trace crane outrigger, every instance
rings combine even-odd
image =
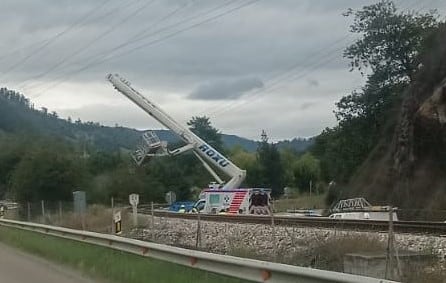
[[[252,214],[270,214],[270,189],[258,188],[239,188],[246,176],[246,171],[238,167],[222,154],[187,128],[181,125],[160,108],[132,87],[128,81],[116,74],[108,74],[107,78],[117,90],[132,101],[148,114],[177,135],[186,145],[170,152],[165,145],[163,151],[170,155],[176,155],[188,151],[192,151],[216,180],[218,184],[212,183],[209,188],[203,190],[197,203],[196,207],[206,213],[215,213],[223,211],[229,213]],[[144,148],[139,148],[137,162],[141,162],[146,155],[151,156],[159,154],[149,152],[151,148],[155,149],[163,147],[161,143],[154,133],[149,132],[142,137],[149,146]],[[210,164],[231,178],[228,182],[224,182],[215,172],[209,164]]]

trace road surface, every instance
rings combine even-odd
[[[84,277],[80,274],[72,270],[26,253],[0,243],[0,282],[9,283],[97,283],[99,282]]]

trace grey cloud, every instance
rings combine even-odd
[[[319,85],[319,81],[315,79],[308,79],[307,81],[309,86],[314,87],[318,87]]]
[[[254,89],[262,88],[264,85],[260,79],[256,78],[240,78],[242,79],[228,80],[221,80],[203,84],[197,87],[194,91],[189,94],[189,98],[193,99],[212,100],[221,100],[236,99],[242,96],[247,92]]]
[[[100,123],[107,126],[113,126],[117,124],[128,127],[140,129],[145,129],[150,128],[157,129],[162,127],[156,120],[149,117],[142,111],[131,105],[113,106],[101,104],[93,104],[85,107],[72,109],[55,109],[60,116],[64,118],[70,117],[74,120],[80,117],[84,121],[92,121]]]
[[[300,110],[306,110],[310,108],[311,108],[317,104],[314,102],[304,102],[306,103],[302,103],[299,107]]]
[[[333,44],[348,33],[351,18],[342,17],[342,12],[349,8],[358,8],[375,0],[303,0],[259,1],[245,8],[133,52],[128,52],[135,46],[153,41],[188,26],[184,23],[168,32],[162,32],[119,50],[116,54],[123,54],[103,63],[84,68],[94,58],[106,55],[109,50],[125,42],[147,28],[153,28],[150,33],[222,5],[220,0],[157,0],[124,23],[119,24],[137,8],[148,2],[139,0],[111,0],[102,8],[96,9],[92,17],[84,25],[74,28],[40,51],[36,53],[37,43],[54,36],[68,27],[84,16],[102,1],[80,0],[39,0],[31,1],[1,0],[0,5],[3,15],[0,19],[0,31],[3,40],[0,44],[0,56],[10,54],[12,50],[21,49],[0,60],[0,79],[3,86],[13,89],[24,90],[24,94],[44,102],[41,106],[56,109],[68,104],[92,105],[98,103],[110,104],[112,91],[103,77],[108,73],[119,73],[145,94],[155,95],[161,106],[175,106],[181,99],[182,107],[168,109],[172,116],[181,117],[187,108],[192,117],[194,109],[205,109],[233,102],[228,99],[244,100],[243,93],[264,84],[266,90],[274,82],[273,78],[296,66],[290,80],[280,82],[277,90],[260,94],[252,108],[231,107],[231,117],[235,122],[226,128],[243,136],[254,125],[248,124],[246,129],[238,126],[247,114],[252,114],[256,121],[264,121],[266,113],[278,116],[291,104],[295,109],[311,107],[311,111],[305,111],[306,118],[311,114],[312,120],[304,124],[312,134],[334,122],[330,120],[322,121],[319,117],[326,115],[332,117],[332,107],[339,97],[358,85],[355,73],[348,73],[348,60],[342,57],[342,48],[349,44],[348,40]],[[69,114],[82,119],[114,123],[111,118],[105,119],[88,107]],[[126,122],[128,126],[139,127],[144,125],[143,117],[132,118],[133,112],[129,111],[127,116],[117,116],[116,120]],[[270,95],[276,99],[267,106],[275,105],[278,109],[259,113],[257,104]],[[278,122],[269,118],[270,126],[285,136],[290,125],[283,121]],[[67,62],[34,82],[30,79],[59,63],[63,58],[70,58]],[[440,12],[445,13],[444,0],[429,1],[425,8],[440,8]],[[164,22],[156,24],[158,20],[185,4],[186,7]],[[6,71],[30,53],[36,54],[11,72]],[[114,26],[113,31],[98,40],[88,48],[84,46]],[[305,105],[307,101],[317,100],[323,96],[327,104]],[[321,84],[315,87],[306,78],[313,78]],[[61,79],[66,82],[46,91]],[[168,95],[173,95],[176,99],[169,103]],[[82,53],[72,56],[73,52],[80,49]],[[103,16],[115,9],[115,14]],[[45,95],[37,97],[39,93],[47,91]],[[227,99],[217,103],[214,99]],[[290,139],[296,134],[289,132]],[[114,9],[121,6],[126,8]]]

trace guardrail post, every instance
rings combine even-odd
[[[115,225],[114,222],[114,199],[112,195],[111,200],[111,234],[114,234]]]

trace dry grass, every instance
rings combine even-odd
[[[419,267],[406,271],[405,275],[405,282],[410,283],[428,282],[431,283],[446,283],[446,263],[438,263],[431,265],[423,267]]]
[[[52,225],[75,229],[85,229],[85,230],[103,233],[110,233],[112,225],[112,212],[111,208],[106,207],[102,205],[92,205],[88,207],[88,208],[83,221],[81,216],[77,214],[72,212],[64,213],[61,218],[56,215],[51,215],[46,219],[45,223]],[[127,230],[132,226],[131,218],[125,209],[115,208],[115,212],[121,210],[122,223],[122,227],[123,231]]]
[[[275,250],[266,254],[261,250],[256,249],[241,245],[234,241],[230,241],[228,247],[228,252],[230,255],[249,258],[264,260],[274,261],[282,263],[300,266],[310,267],[327,270],[339,271],[343,272],[343,267],[344,255],[349,253],[368,252],[384,252],[386,245],[376,237],[357,235],[340,235],[330,238],[321,237],[308,240],[296,239],[293,241],[298,249],[294,252],[284,248]]]
[[[325,199],[327,194],[312,195],[311,198],[308,194],[304,194],[293,198],[287,199],[280,199],[274,201],[274,210],[278,212],[285,212],[290,209],[290,210],[299,209],[322,209],[326,208]]]
[[[343,271],[343,260],[345,255],[350,253],[367,252],[384,252],[386,249],[386,243],[383,242],[377,237],[366,235],[359,235],[347,234],[345,235],[341,235],[329,238],[316,238],[300,243],[300,245],[308,247],[305,250],[303,255],[301,254],[294,256],[293,260],[301,265],[314,267],[320,269],[339,271]]]

